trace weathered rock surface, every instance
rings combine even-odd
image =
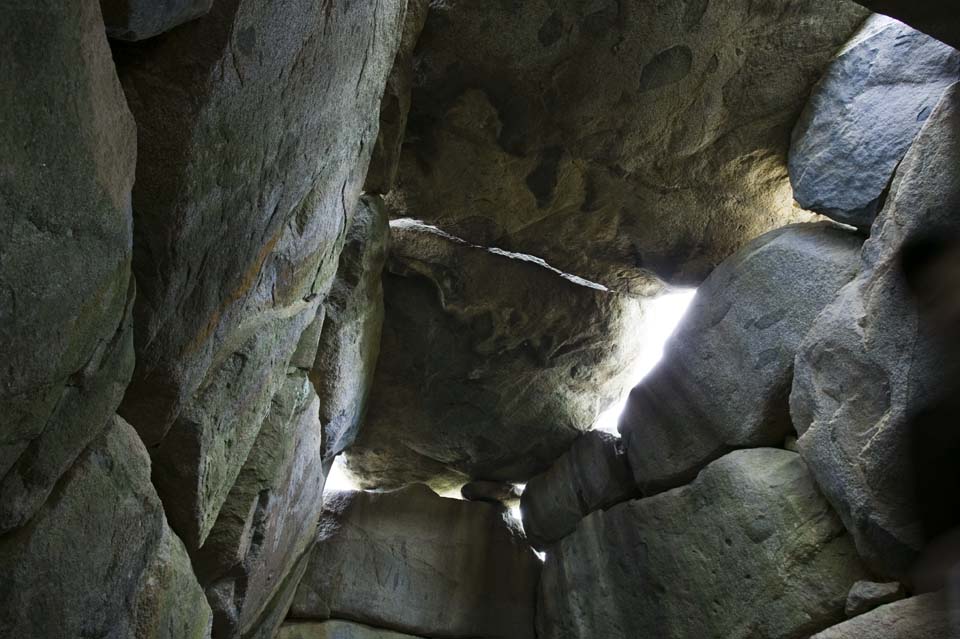
[[[852,543],[797,454],[775,448],[733,452],[708,466],[691,485],[589,515],[578,528],[548,552],[541,583],[538,611],[538,636],[544,639],[663,637],[801,638],[843,619],[844,601],[851,584],[865,576]]]
[[[647,291],[653,274],[676,284],[697,284],[722,260],[765,231],[803,218],[793,204],[786,171],[787,139],[810,89],[840,47],[868,14],[847,1],[763,0],[759,2],[668,0],[651,9],[646,2],[532,0],[523,2],[478,3],[461,1],[434,3],[417,49],[417,77],[397,185],[388,202],[401,216],[424,220],[470,242],[535,255],[564,270],[620,290]]]
[[[136,597],[134,631],[130,636],[139,639],[210,639],[213,617],[210,607],[202,589],[196,578],[187,552],[182,542],[165,523],[158,549],[141,577]],[[131,433],[133,428],[125,426]],[[118,593],[107,594],[116,597]]]
[[[328,495],[309,569],[298,590],[291,611],[291,617],[302,619],[346,618],[379,627],[426,637],[526,639],[534,637],[534,608],[540,562],[499,506],[439,497],[422,484],[392,492],[380,493],[359,492]]]
[[[155,481],[172,524],[192,551],[205,540],[258,434],[303,331],[310,326],[336,271],[340,248],[360,190],[376,134],[379,100],[399,42],[404,0],[374,3],[258,2],[252,0],[216,1],[210,13],[157,39],[138,44],[117,44],[116,53],[121,79],[137,123],[140,155],[134,198],[134,264],[139,290],[134,311],[137,365],[121,409],[151,448]]]
[[[387,82],[380,110],[380,129],[364,185],[364,191],[373,194],[384,194],[391,191],[396,181],[400,155],[410,108],[414,74],[414,50],[424,26],[429,8],[429,0],[408,0],[400,46]]]
[[[287,623],[281,627],[277,639],[417,639],[409,635],[401,634],[386,630],[371,627],[351,622],[332,620],[319,623],[303,622]]]
[[[133,367],[132,336],[128,320],[134,294],[130,268],[132,224],[130,196],[136,152],[136,131],[115,74],[97,3],[80,0],[40,0],[22,8],[9,3],[0,8],[0,92],[4,97],[0,106],[0,290],[0,416],[0,534],[23,524],[39,509],[62,474],[97,435],[117,407]]]
[[[858,551],[880,576],[902,580],[924,542],[917,509],[918,493],[914,480],[919,470],[912,465],[912,439],[920,432],[914,416],[934,405],[940,395],[954,394],[951,375],[953,360],[951,344],[942,343],[918,317],[917,305],[908,291],[899,259],[903,244],[919,237],[960,235],[960,180],[960,86],[954,84],[931,115],[897,173],[887,204],[877,219],[864,250],[859,274],[817,318],[796,358],[795,376],[790,404],[801,452],[818,482],[856,540]],[[936,485],[923,487],[923,491],[944,490]]]
[[[519,505],[521,494],[520,487],[506,482],[495,482],[478,480],[466,483],[461,488],[461,496],[467,501],[481,501],[501,504],[509,506]]]
[[[391,223],[391,248],[385,280],[386,314],[379,358],[365,420],[355,445],[347,451],[348,466],[365,487],[393,487],[421,481],[441,491],[458,487],[468,479],[523,481],[543,470],[566,449],[579,434],[589,428],[603,408],[623,391],[630,363],[640,349],[636,327],[640,314],[640,301],[564,274],[530,258],[468,245],[433,228],[408,221]]]
[[[960,49],[960,16],[957,12],[955,6],[936,0],[923,0],[916,2],[908,0],[855,0],[860,4],[875,12],[884,14],[894,17],[951,45],[956,48]]]
[[[333,286],[324,304],[325,316],[311,376],[320,398],[320,419],[323,425],[324,441],[324,459],[330,460],[352,444],[357,435],[369,395],[380,347],[380,341],[384,312],[382,276],[387,253],[389,234],[388,219],[381,198],[365,196],[356,208],[352,224],[347,234]]]
[[[878,15],[871,17],[857,35],[840,53],[816,87],[794,130],[790,151],[789,168],[795,198],[801,206],[845,223],[863,228],[869,227],[882,204],[894,171],[946,88],[960,79],[960,52],[891,18]]]
[[[852,619],[815,635],[811,639],[915,639],[952,639],[957,637],[955,624],[959,611],[950,609],[946,596],[942,593],[930,593],[882,606],[866,614]]]
[[[542,549],[571,533],[583,517],[596,510],[603,509],[639,496],[620,439],[611,434],[593,430],[578,438],[567,452],[555,462],[547,472],[532,479],[527,484],[521,499],[521,509],[524,531],[533,546]]]
[[[779,446],[792,429],[788,406],[794,357],[813,320],[855,274],[861,240],[854,234],[829,223],[791,226],[762,235],[716,269],[700,288],[684,318],[666,345],[663,361],[630,395],[619,425],[636,481],[645,494],[687,483],[702,466],[736,447]]]
[[[100,0],[104,21],[106,25],[107,34],[112,38],[131,41],[141,40],[155,36],[207,13],[213,4],[213,0]]]
[[[206,589],[215,613],[214,633],[219,638],[248,636],[299,560],[311,548],[322,505],[324,474],[321,452],[321,428],[318,419],[319,401],[303,370],[291,369],[284,384],[272,401],[271,410],[205,544],[195,555],[199,578]]]
[[[209,636],[211,613],[192,571],[181,542],[168,530],[161,504],[150,482],[150,458],[134,430],[119,418],[114,417],[62,478],[55,492],[29,524],[0,538],[0,564],[4,572],[0,584],[0,636],[74,639],[78,637],[145,637],[151,639],[199,639]]]
[[[903,585],[898,582],[879,583],[870,581],[860,581],[855,583],[848,594],[844,613],[849,617],[854,617],[865,613],[884,604],[891,603],[905,598],[906,594]]]

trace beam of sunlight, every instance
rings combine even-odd
[[[620,399],[599,415],[594,425],[594,429],[600,430],[616,434],[619,418],[625,407],[629,391],[641,381],[662,359],[666,342],[673,332],[691,303],[696,293],[695,288],[662,295],[645,303],[644,308],[643,324],[637,328],[645,334],[642,351],[631,376],[631,380]]]
[[[338,455],[335,460],[327,477],[324,487],[324,492],[349,491],[361,490],[354,480],[352,476],[348,473],[343,455]]]

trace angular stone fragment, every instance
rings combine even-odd
[[[380,197],[364,196],[356,208],[351,227],[348,231],[333,286],[324,304],[325,315],[310,375],[320,399],[320,419],[323,425],[323,458],[330,461],[355,441],[365,410],[379,353],[384,310],[382,276],[388,248],[389,230],[387,215]]]
[[[140,150],[134,199],[136,219],[134,267],[139,288],[135,310],[137,366],[121,410],[148,444],[155,462],[154,477],[172,523],[192,552],[203,543],[250,451],[302,333],[312,322],[335,273],[342,241],[359,194],[376,133],[379,102],[399,41],[405,1],[353,2],[218,0],[208,14],[160,37],[140,44],[118,43],[115,48],[121,78],[137,122]]]
[[[578,438],[567,452],[555,462],[547,472],[528,481],[522,496],[521,503],[524,531],[533,546],[542,549],[571,533],[582,518],[590,513],[639,496],[619,438],[611,434],[593,430]]]
[[[306,619],[346,618],[382,628],[428,637],[530,639],[534,636],[534,603],[541,564],[500,506],[442,498],[421,484],[396,491],[383,493],[359,492],[328,495],[309,569],[299,588],[291,610],[291,618]]]
[[[664,637],[722,637],[726,639],[800,639],[843,619],[844,600],[852,583],[866,576],[852,543],[797,454],[777,449],[754,449],[732,453],[706,467],[691,485],[648,498],[629,502],[585,517],[575,531],[547,552],[538,605],[538,636],[545,639]]]
[[[956,48],[960,49],[960,13],[956,12],[956,7],[947,2],[941,2],[937,0],[915,2],[908,0],[855,0],[860,4],[873,11],[891,16],[927,33]]]
[[[907,287],[901,263],[902,247],[918,238],[960,238],[960,84],[947,90],[897,172],[886,206],[877,219],[864,249],[859,274],[817,318],[797,356],[790,406],[801,452],[818,482],[856,540],[858,550],[879,576],[896,579],[905,578],[926,538],[945,531],[921,529],[920,500],[941,493],[948,499],[953,492],[935,480],[919,487],[915,480],[927,473],[955,469],[955,458],[923,460],[916,456],[916,445],[926,439],[934,443],[933,454],[957,449],[954,409],[938,420],[939,403],[955,397],[954,333],[943,337],[919,316],[917,303]],[[946,513],[945,525],[957,524],[957,514]]]
[[[396,180],[401,150],[411,103],[411,95],[414,79],[414,49],[424,26],[429,8],[429,0],[407,0],[406,14],[399,48],[387,82],[380,110],[380,129],[364,185],[364,191],[371,194],[384,194],[392,190]]]
[[[191,20],[195,19],[207,13],[213,4],[213,0],[100,0],[108,37],[122,40],[135,41],[153,37]]]
[[[737,447],[779,446],[791,431],[788,403],[794,357],[813,320],[855,274],[861,240],[855,234],[828,223],[784,227],[759,237],[716,269],[702,285],[685,316],[667,344],[662,362],[630,395],[619,425],[637,484],[646,494],[688,482],[703,465]]]
[[[223,506],[216,523],[202,548],[194,556],[201,582],[208,591],[215,615],[214,633],[219,638],[248,636],[299,560],[312,546],[317,521],[321,511],[324,481],[318,399],[304,372],[293,368],[271,403],[271,410],[261,429],[254,447]]]
[[[72,639],[79,637],[142,637],[150,639],[199,639],[209,636],[211,613],[180,542],[167,528],[161,504],[150,482],[150,458],[134,430],[121,419],[114,417],[62,478],[55,492],[28,525],[0,538],[0,637]]]
[[[810,639],[953,639],[957,636],[958,622],[960,618],[960,609],[950,607],[946,593],[929,593],[882,606],[868,613],[849,620],[815,635]]]
[[[401,634],[346,621],[333,620],[319,623],[307,622],[297,622],[287,623],[281,626],[277,639],[418,639],[409,635]]]
[[[40,0],[26,4],[6,2],[0,9],[0,145],[0,352],[0,534],[26,523],[47,498],[57,481],[115,412],[133,367],[132,336],[128,320],[134,294],[130,271],[132,226],[131,195],[136,157],[136,130],[115,73],[97,2],[83,0]]]
[[[789,168],[795,198],[802,207],[828,216],[837,221],[867,229],[879,210],[895,170],[946,88],[960,79],[960,52],[891,18],[878,15],[870,18],[853,40],[844,47],[816,87],[794,130],[790,151]]]
[[[396,487],[422,480],[440,491],[458,487],[469,479],[521,482],[546,468],[579,434],[589,428],[603,408],[621,394],[629,376],[629,365],[637,356],[641,336],[637,328],[641,313],[639,300],[562,273],[533,258],[469,245],[432,227],[409,221],[391,223],[391,249],[385,281],[386,314],[380,353],[365,420],[355,445],[346,452],[348,466],[364,487]]]
[[[855,583],[848,594],[845,609],[846,617],[856,617],[882,605],[903,599],[906,595],[903,585],[898,582],[880,583],[869,581],[860,581]]]
[[[416,52],[417,76],[397,184],[388,201],[398,215],[426,221],[472,243],[535,255],[557,267],[621,291],[646,292],[660,277],[678,285],[698,284],[714,267],[753,238],[778,226],[808,218],[794,207],[785,168],[789,133],[815,81],[868,13],[848,0],[803,1],[663,0],[653,8],[646,2],[555,0],[476,2],[434,2]]]

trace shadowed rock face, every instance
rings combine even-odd
[[[919,1],[901,0],[855,0],[860,4],[875,12],[886,14],[904,22],[923,32],[927,33],[956,48],[960,48],[960,13],[956,12],[956,7],[948,2],[941,2],[937,0],[923,0]]]
[[[333,620],[319,623],[307,622],[296,622],[284,624],[280,629],[278,639],[418,639],[413,636],[375,628],[351,622]]]
[[[867,575],[843,526],[819,492],[799,454],[773,448],[733,452],[708,466],[692,484],[649,498],[628,502],[586,517],[573,533],[548,551],[540,588],[537,636],[557,639],[659,637],[695,637],[799,639],[843,619],[844,603],[851,584]]]
[[[136,158],[135,127],[118,84],[97,3],[84,0],[42,0],[23,7],[7,6],[0,9],[0,123],[0,335],[0,535],[27,522],[43,503],[62,474],[99,433],[117,407],[134,365],[130,316],[134,293],[130,269],[132,224],[130,195]]]
[[[378,103],[398,46],[405,3],[399,0],[378,3],[217,1],[209,14],[156,39],[115,49],[121,78],[138,126],[139,158],[135,192],[134,266],[140,290],[135,311],[137,366],[121,410],[151,447],[156,483],[172,523],[192,550],[202,544],[252,447],[303,331],[311,324],[330,285],[377,132]]]
[[[946,88],[960,79],[960,52],[891,18],[877,15],[871,17],[853,40],[845,46],[816,87],[793,132],[789,165],[794,195],[800,205],[844,223],[868,230],[881,206],[895,170]]]
[[[960,85],[953,85],[944,95],[899,168],[886,205],[875,222],[864,248],[858,276],[842,289],[818,317],[798,353],[790,405],[793,422],[800,436],[800,451],[823,490],[856,540],[858,551],[878,574],[899,579],[905,576],[923,544],[925,531],[921,527],[920,499],[927,503],[934,494],[952,500],[956,492],[935,481],[918,491],[914,482],[928,470],[925,465],[956,465],[939,457],[943,451],[957,451],[954,404],[950,403],[956,395],[956,310],[951,310],[947,335],[920,317],[901,268],[901,253],[906,244],[923,237],[954,238],[960,236],[960,184]],[[916,456],[916,444],[933,443],[930,460]],[[957,303],[954,285],[940,291],[944,304]],[[955,510],[945,520],[956,524]]]
[[[356,492],[328,495],[309,567],[294,599],[290,616],[296,619],[348,619],[401,632],[428,637],[511,639],[534,638],[534,603],[541,564],[525,541],[517,525],[500,505],[441,498],[422,484],[390,493]]]
[[[632,391],[619,424],[636,482],[647,494],[689,482],[704,465],[736,447],[778,446],[792,430],[788,404],[795,355],[812,322],[842,286],[855,276],[861,240],[856,234],[830,223],[789,226],[759,237],[716,269],[699,289],[693,303],[665,348],[664,358],[655,370]]]
[[[133,41],[141,40],[155,36],[207,13],[213,4],[213,0],[100,0],[108,36],[115,39]]]
[[[28,526],[0,538],[0,564],[4,572],[0,584],[0,636],[69,639],[80,637],[142,637],[146,639],[202,639],[209,636],[211,613],[190,566],[183,544],[167,527],[161,503],[150,482],[150,459],[134,430],[120,418],[112,417],[98,436],[63,477],[57,489]]]
[[[530,258],[474,246],[415,222],[392,223],[391,250],[385,282],[386,312],[380,354],[365,419],[356,442],[347,452],[348,466],[365,487],[395,487],[420,481],[441,489],[457,487],[469,479],[522,481],[545,469],[581,432],[588,430],[601,410],[623,391],[630,363],[639,353],[640,301],[565,275]]]
[[[380,130],[372,156],[364,185],[364,191],[369,194],[386,194],[392,189],[396,181],[400,155],[410,109],[412,88],[414,77],[414,50],[424,26],[429,8],[429,0],[408,0],[400,46],[386,85],[380,109]]]
[[[850,1],[766,0],[745,3],[734,0],[672,0],[655,5],[637,0],[490,2],[455,1],[433,6],[416,53],[418,72],[397,185],[388,202],[398,215],[424,220],[471,242],[535,255],[562,269],[619,290],[646,292],[658,276],[676,284],[695,284],[751,238],[802,217],[793,207],[785,163],[789,133],[813,83],[867,14]]]
[[[357,207],[346,239],[333,285],[323,307],[324,315],[315,358],[311,363],[310,376],[319,396],[321,421],[323,425],[323,458],[330,461],[353,443],[357,436],[371,388],[379,352],[384,310],[382,275],[387,255],[389,234],[388,218],[381,199],[373,196],[364,196]]]
[[[198,576],[207,592],[214,610],[214,631],[217,637],[247,637],[299,561],[311,547],[322,504],[324,473],[321,454],[321,428],[318,420],[319,402],[304,370],[288,369],[285,382],[271,402],[271,410],[261,429],[256,442],[225,502],[214,526],[203,547],[193,554]],[[267,636],[276,628],[260,628]]]
[[[567,452],[554,463],[546,473],[536,476],[527,483],[522,495],[521,508],[524,531],[533,546],[542,550],[574,531],[580,520],[590,513],[639,496],[620,439],[611,434],[598,431],[591,431],[578,438]]]
[[[882,606],[874,610],[814,635],[811,639],[859,639],[867,636],[873,639],[951,639],[957,635],[955,623],[958,610],[950,606],[946,593],[930,593]]]

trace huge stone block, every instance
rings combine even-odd
[[[929,593],[886,605],[814,635],[811,639],[862,639],[868,637],[872,639],[953,639],[957,636],[958,624],[960,620],[960,608],[951,607],[946,593]]]
[[[840,52],[816,87],[794,130],[790,151],[789,166],[794,195],[801,206],[854,226],[868,229],[882,205],[894,172],[946,88],[960,79],[960,52],[891,18],[878,15],[870,18],[850,43]]]
[[[897,579],[905,578],[927,536],[943,531],[921,529],[920,499],[946,514],[945,525],[958,523],[955,509],[938,504],[951,503],[955,492],[936,480],[937,474],[955,475],[954,456],[938,460],[942,453],[957,450],[955,398],[955,318],[945,332],[920,317],[917,301],[908,288],[902,264],[903,247],[921,238],[960,238],[960,85],[954,85],[944,95],[899,168],[887,204],[876,220],[864,249],[859,273],[818,317],[798,353],[790,405],[801,452],[823,490],[855,538],[859,551],[879,575]],[[932,458],[917,457],[915,445],[925,438],[933,443]],[[937,292],[942,304],[955,304],[955,289],[949,288]],[[934,480],[916,484],[925,473]]]
[[[663,359],[655,370],[632,390],[619,425],[637,484],[647,494],[689,482],[701,467],[734,448],[779,445],[792,430],[788,407],[794,357],[814,319],[856,272],[861,241],[857,235],[829,223],[786,227],[761,236],[716,269],[698,290],[696,297],[666,346]]]
[[[785,167],[789,133],[814,83],[868,13],[847,0],[709,0],[634,0],[486,2],[459,0],[433,4],[416,52],[417,75],[397,184],[388,201],[398,215],[423,220],[470,242],[538,256],[558,268],[619,290],[646,292],[658,277],[679,285],[698,284],[718,263],[767,230],[806,218],[794,205]]]
[[[853,583],[867,575],[848,536],[797,454],[772,448],[734,452],[708,466],[691,485],[648,498],[629,502],[584,518],[577,530],[548,551],[541,583],[538,610],[538,638],[545,639],[664,637],[722,637],[726,639],[800,639],[843,619],[846,594]]]
[[[540,563],[505,510],[497,505],[441,498],[422,484],[389,493],[335,493],[324,507],[317,542],[310,559],[310,565],[294,599],[290,617],[301,619],[348,619],[386,629],[427,637],[527,639],[534,638],[534,607]]]
[[[134,429],[114,416],[63,477],[55,492],[28,525],[0,538],[0,636],[63,639],[82,637],[165,639],[203,639],[210,636],[211,613],[180,540],[168,529],[161,503],[150,482],[150,460]]]
[[[533,546],[542,549],[573,532],[580,520],[590,513],[639,496],[620,439],[611,434],[593,430],[578,438],[567,452],[556,461],[547,472],[535,477],[528,482],[522,494],[520,504],[524,531]]]
[[[9,2],[0,7],[0,142],[0,324],[0,534],[26,523],[46,499],[60,477],[114,414],[133,367],[132,335],[129,324],[134,292],[131,277],[131,196],[136,158],[135,127],[116,76],[97,3],[86,0],[41,0],[23,6]]]
[[[523,481],[547,468],[580,434],[591,427],[597,415],[623,391],[640,345],[640,301],[560,272],[532,258],[470,245],[434,228],[409,221],[391,222],[391,250],[385,280],[386,311],[380,354],[365,419],[355,444],[347,452],[348,466],[365,487],[393,487],[424,481],[440,491],[458,487],[469,479]]]
[[[200,581],[206,590],[214,610],[214,633],[217,639],[247,637],[256,627],[299,561],[312,546],[323,499],[324,473],[321,450],[321,427],[318,419],[319,402],[304,370],[292,368],[272,401],[270,410],[253,448],[233,486],[205,543],[194,555]]]
[[[399,43],[405,0],[346,2],[222,0],[206,15],[151,41],[114,45],[121,79],[138,126],[139,155],[134,201],[134,267],[140,292],[134,309],[137,365],[120,411],[149,444],[155,461],[154,476],[172,524],[192,551],[202,545],[250,451],[304,329],[314,324],[316,311],[333,280],[342,243],[360,191],[376,135],[380,98]]]
[[[388,218],[381,199],[365,195],[356,209],[352,224],[347,234],[333,286],[324,304],[325,315],[310,376],[320,398],[320,415],[324,436],[324,460],[330,460],[351,445],[356,438],[365,412],[379,353],[384,310],[382,277],[387,255],[389,234]]]

